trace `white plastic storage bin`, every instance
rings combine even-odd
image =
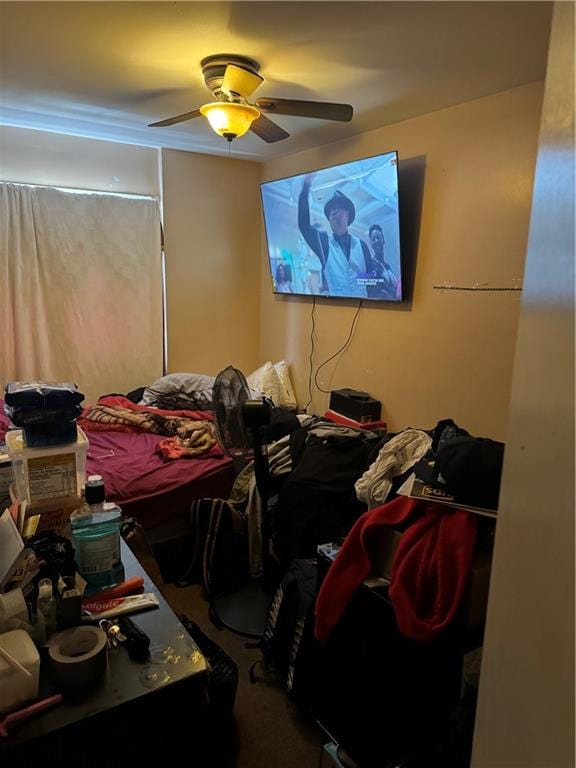
[[[12,463],[12,470],[18,499],[32,505],[56,498],[70,496],[80,496],[85,484],[88,439],[83,431],[77,426],[77,442],[54,446],[38,448],[27,448],[24,443],[22,430],[11,430],[6,435],[6,447]]]

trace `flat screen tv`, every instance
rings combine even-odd
[[[271,274],[275,293],[363,299],[398,302],[402,300],[401,268],[399,226],[397,152],[388,153],[261,184],[261,192]]]

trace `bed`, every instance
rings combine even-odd
[[[87,461],[87,475],[100,474],[104,478],[107,500],[118,503],[126,516],[133,517],[148,531],[159,531],[179,520],[187,518],[189,506],[194,499],[205,497],[227,498],[234,479],[232,459],[224,454],[217,445],[199,457],[167,460],[155,452],[162,435],[131,431],[119,431],[115,428],[105,429],[105,425],[99,424],[97,430],[87,428],[86,419],[80,419],[79,424],[86,432],[89,442]],[[173,415],[186,414],[189,418],[211,421],[212,412],[174,411],[169,412],[153,409],[155,413]],[[3,411],[3,402],[0,400],[0,442],[11,424]],[[115,397],[114,402],[135,411],[141,408],[125,398]]]
[[[198,457],[167,460],[155,451],[163,437],[137,428],[123,429],[117,425],[91,424],[86,420],[88,407],[77,422],[88,436],[87,475],[98,474],[104,478],[107,500],[119,503],[126,517],[133,517],[145,529],[148,540],[152,542],[187,528],[191,501],[200,498],[228,498],[234,481],[235,467],[231,458],[223,453],[217,444]],[[167,418],[180,417],[206,422],[212,422],[212,390],[215,378],[204,374],[192,373],[172,373],[161,377],[146,388],[130,393],[130,398],[122,395],[101,396],[97,404],[128,409],[135,413],[148,411]],[[267,362],[247,377],[253,397],[265,395],[278,405],[295,411],[296,402],[287,362]],[[0,442],[11,427],[0,399]]]

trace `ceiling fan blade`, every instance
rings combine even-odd
[[[222,90],[241,96],[247,99],[265,79],[258,74],[247,70],[232,64],[228,64],[226,68],[221,87]]]
[[[347,122],[351,120],[353,116],[353,109],[352,105],[335,103],[271,98],[261,98],[256,100],[256,105],[260,110],[280,115],[289,115],[310,118],[317,118],[321,119]]]
[[[263,115],[260,115],[260,117],[252,123],[250,130],[268,143],[273,143],[288,138],[289,134],[285,130]]]
[[[201,114],[199,109],[197,109],[192,111],[176,116],[159,121],[148,125],[148,127],[157,127],[168,126],[189,120],[200,116]]]

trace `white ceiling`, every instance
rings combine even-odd
[[[249,2],[230,2],[0,2],[1,86],[0,123],[209,153],[228,153],[228,144],[212,132],[204,117],[159,130],[145,127],[151,122],[194,109],[212,98],[203,81],[199,63],[204,56],[219,53],[238,53],[259,60],[265,81],[253,98],[268,96],[352,103],[356,114],[350,124],[290,117],[275,118],[291,135],[289,139],[269,146],[252,133],[233,142],[232,154],[258,160],[291,153],[539,79],[544,77],[551,2]]]

